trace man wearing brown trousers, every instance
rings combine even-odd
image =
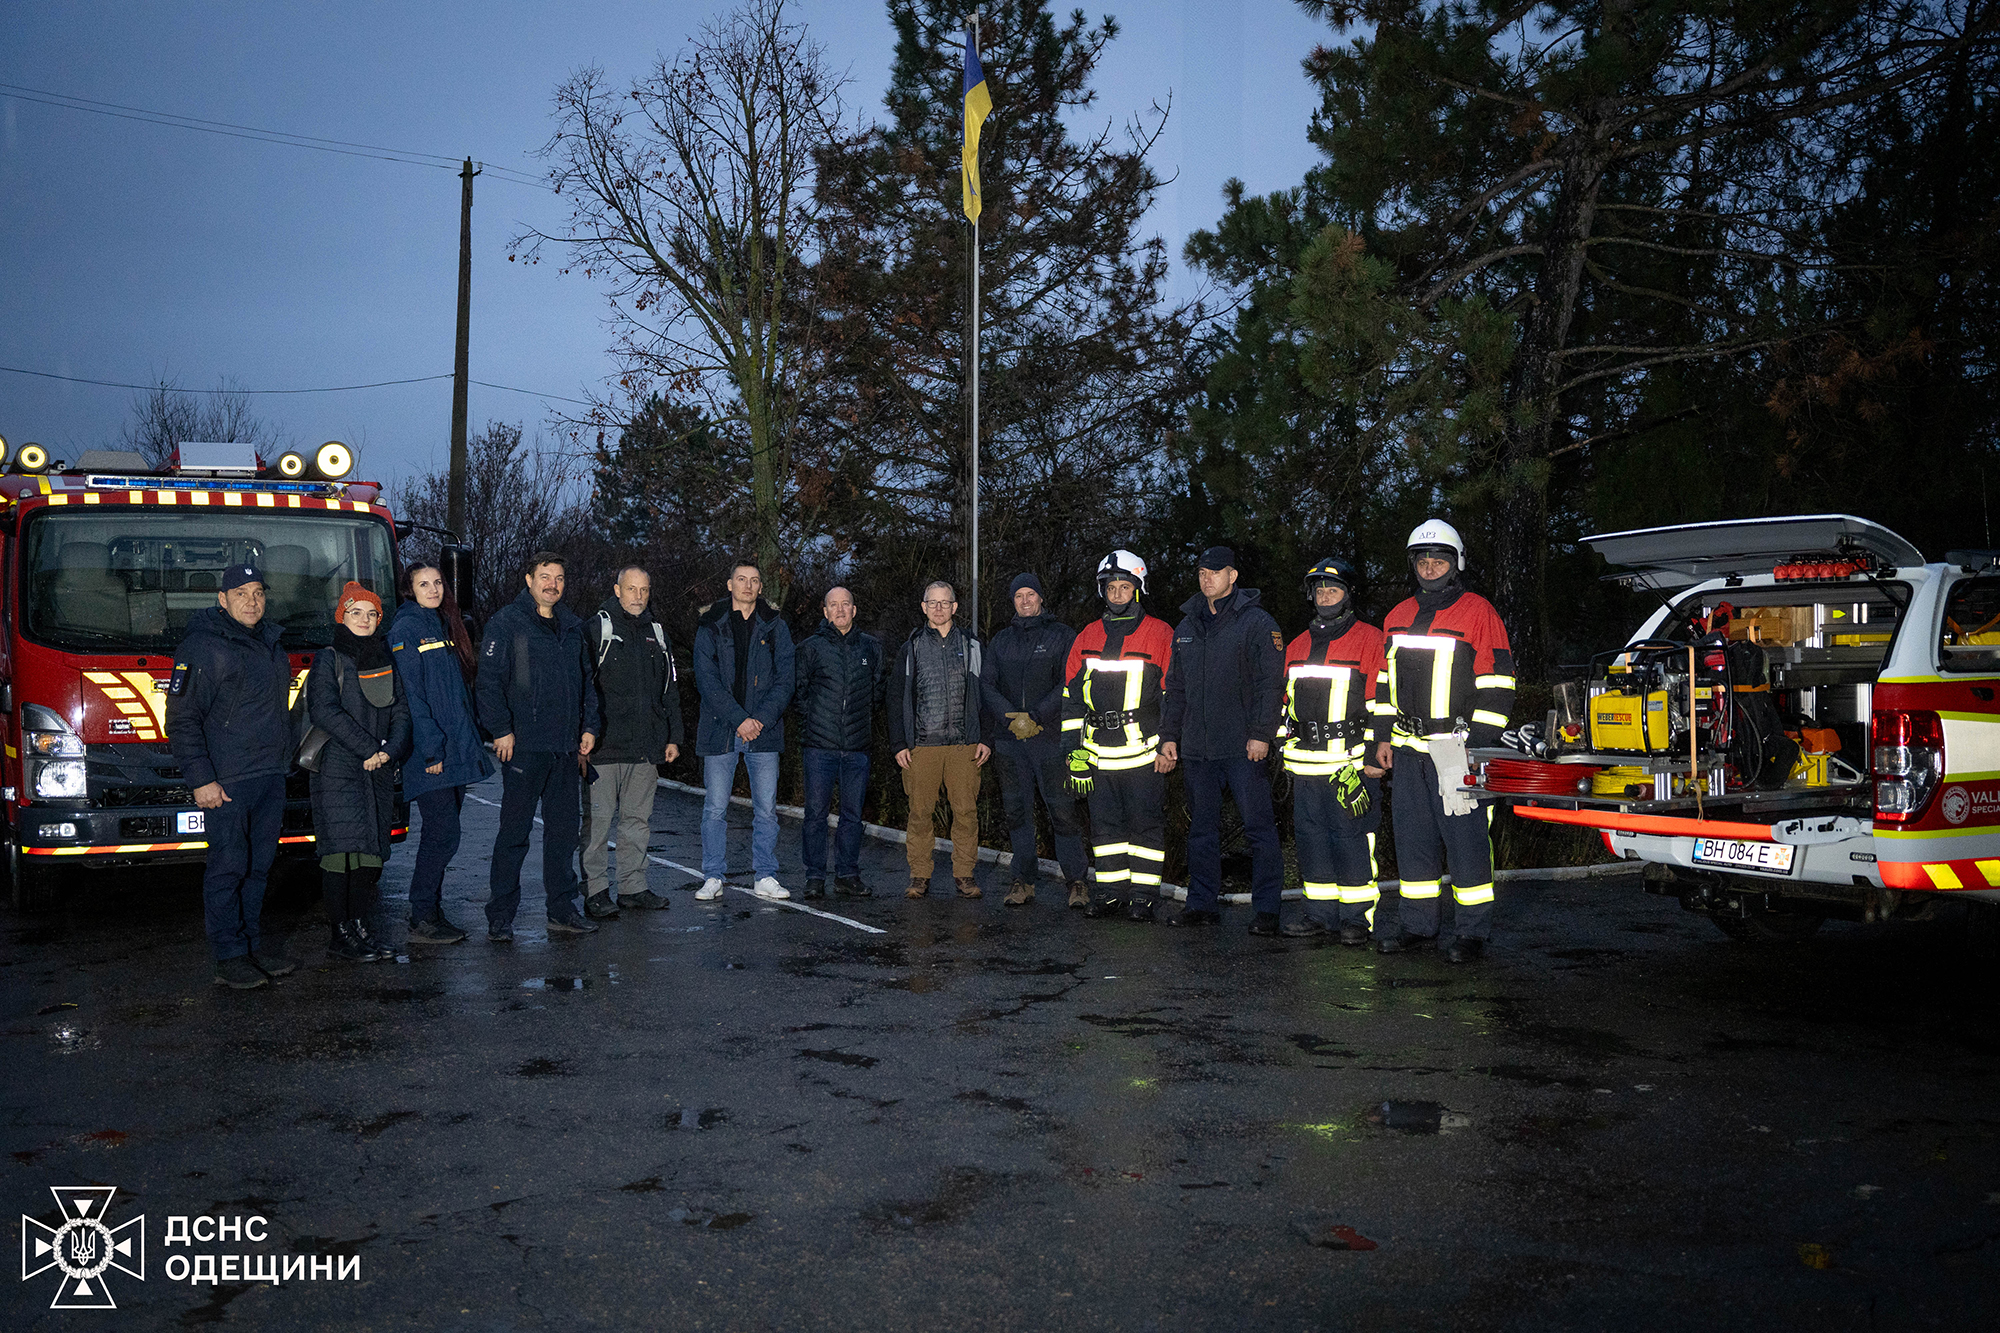
[[[899,652],[891,680],[900,683],[901,703],[887,709],[891,742],[909,800],[907,851],[911,877],[906,897],[914,899],[926,896],[934,870],[934,814],[941,785],[952,809],[953,872],[958,894],[969,899],[982,896],[974,875],[978,850],[977,801],[981,768],[991,751],[980,739],[980,643],[954,625],[957,603],[953,585],[939,580],[924,588],[921,604],[926,623],[914,630]]]

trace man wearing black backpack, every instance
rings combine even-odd
[[[620,908],[666,909],[669,899],[647,887],[648,848],[660,764],[677,760],[684,736],[678,682],[667,632],[649,613],[650,577],[639,565],[627,565],[619,571],[612,594],[584,627],[588,651],[594,664],[602,733],[592,755],[597,774],[584,803],[583,872],[588,916],[600,919],[616,917]],[[609,869],[609,842],[615,826],[617,838],[617,882],[615,892]]]

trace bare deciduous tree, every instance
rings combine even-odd
[[[165,379],[133,399],[131,416],[120,437],[122,446],[141,455],[152,469],[166,466],[182,441],[254,443],[266,455],[274,456],[290,442],[285,432],[253,411],[247,396],[225,377],[211,394],[183,390],[176,381]]]
[[[466,531],[457,534],[461,542],[475,549],[477,561],[474,599],[462,610],[482,623],[522,590],[521,564],[532,553],[546,548],[571,555],[584,543],[591,526],[586,506],[577,491],[573,466],[565,457],[544,451],[538,444],[523,446],[521,426],[490,421],[484,431],[468,441]],[[407,479],[399,489],[396,510],[405,519],[439,529],[445,524],[448,506],[448,471],[441,469]],[[434,559],[437,543],[433,534],[418,532],[404,545],[405,558]],[[583,588],[580,581],[572,577],[572,596]]]
[[[601,68],[581,69],[557,90],[558,130],[545,149],[553,185],[572,202],[569,223],[561,233],[528,232],[515,240],[514,252],[533,259],[551,241],[567,250],[586,275],[608,283],[621,370],[618,397],[635,404],[662,392],[671,400],[702,404],[719,431],[742,431],[749,456],[759,558],[782,584],[781,524],[786,503],[798,397],[815,358],[807,342],[812,321],[801,300],[815,219],[813,152],[833,135],[842,117],[841,85],[802,26],[786,21],[785,0],[749,0],[741,9],[705,25],[682,53],[621,90],[612,88]],[[627,414],[606,404],[592,425],[615,429]]]

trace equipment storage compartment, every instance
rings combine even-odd
[[[1594,783],[1594,795],[1643,799],[1653,806],[1756,797],[1759,804],[1813,804],[1816,795],[1838,808],[1867,793],[1867,735],[1875,681],[1901,620],[1895,587],[1842,574],[1792,586],[1714,588],[1689,592],[1672,602],[1651,635],[1597,656],[1583,685],[1582,717],[1559,733],[1570,758],[1605,765]]]

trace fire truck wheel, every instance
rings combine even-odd
[[[1825,919],[1816,915],[1801,915],[1758,909],[1753,909],[1741,915],[1718,913],[1711,916],[1711,920],[1724,934],[1741,943],[1760,945],[1777,945],[1801,943],[1817,932]]]
[[[48,869],[20,855],[17,845],[8,843],[4,859],[11,891],[11,903],[16,910],[28,910],[46,905],[52,899],[52,883]]]

